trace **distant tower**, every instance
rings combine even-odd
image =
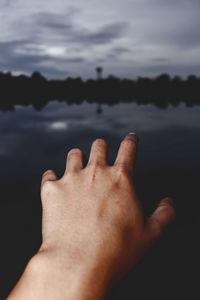
[[[96,68],[97,75],[97,79],[100,80],[102,79],[102,76],[103,68],[99,66]]]

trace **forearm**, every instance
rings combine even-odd
[[[63,268],[61,269],[58,265],[48,261],[36,255],[29,261],[21,278],[7,299],[8,300],[47,300],[88,300],[93,299],[100,300],[105,299],[107,289],[105,279],[101,278],[101,274],[95,274],[95,270],[89,270],[89,268],[83,267],[73,269]]]

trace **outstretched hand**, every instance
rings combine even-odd
[[[133,268],[144,254],[161,235],[166,226],[175,219],[175,212],[171,204],[171,198],[166,198],[162,200],[153,214],[147,220],[144,216],[133,182],[133,174],[138,140],[135,134],[129,133],[121,143],[114,165],[108,166],[107,157],[108,146],[104,140],[98,139],[93,142],[87,167],[83,167],[83,152],[79,149],[71,149],[67,156],[66,169],[64,175],[59,180],[54,171],[48,170],[43,174],[41,186],[41,196],[43,212],[42,221],[42,244],[38,252],[32,260],[32,266],[33,274],[39,267],[41,271],[41,278],[46,284],[42,294],[35,292],[36,299],[43,299],[40,294],[50,299],[103,299],[109,287],[118,281],[129,269]]]

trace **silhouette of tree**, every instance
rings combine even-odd
[[[42,82],[46,81],[45,77],[40,74],[40,73],[36,71],[32,73],[31,78],[31,79],[39,81],[44,81]]]
[[[35,72],[29,77],[24,75],[14,76],[9,72],[7,73],[0,72],[0,89],[1,93],[0,102],[0,110],[4,111],[9,110],[14,110],[15,105],[21,105],[26,106],[32,104],[35,109],[40,110],[50,101],[55,100],[64,101],[70,104],[74,103],[79,104],[85,101],[98,104],[97,109],[97,113],[102,113],[101,104],[113,105],[122,102],[135,102],[138,104],[153,104],[164,110],[169,104],[176,106],[183,102],[188,106],[196,105],[200,105],[200,79],[194,75],[190,75],[186,80],[182,80],[178,75],[172,78],[167,74],[162,74],[155,78],[140,77],[136,80],[125,79],[121,79],[111,75],[107,78],[102,79],[101,75],[103,68],[97,67],[97,72],[98,76],[97,80],[91,79],[84,81],[80,78],[67,78],[64,80],[48,80],[42,76],[39,72]]]

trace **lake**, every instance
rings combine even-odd
[[[1,253],[1,286],[0,298],[5,297],[21,273],[28,260],[39,247],[41,240],[40,229],[41,225],[40,182],[42,173],[48,169],[54,169],[61,177],[64,171],[67,152],[72,148],[77,147],[81,148],[88,159],[91,142],[97,138],[105,138],[109,144],[109,164],[113,163],[120,143],[124,136],[129,132],[135,131],[139,137],[139,143],[135,176],[135,183],[146,215],[151,214],[160,200],[166,196],[173,196],[177,213],[177,220],[165,233],[161,240],[140,263],[111,293],[110,299],[133,299],[136,295],[138,300],[148,297],[158,299],[180,299],[187,294],[192,300],[192,292],[195,296],[195,270],[198,258],[197,247],[199,216],[200,140],[200,106],[186,107],[184,103],[176,107],[169,106],[163,110],[153,105],[138,105],[134,103],[122,103],[111,106],[86,103],[69,105],[63,102],[51,101],[42,110],[37,111],[30,105],[26,107],[17,105],[14,111],[0,111],[0,163],[1,197],[0,207]]]

